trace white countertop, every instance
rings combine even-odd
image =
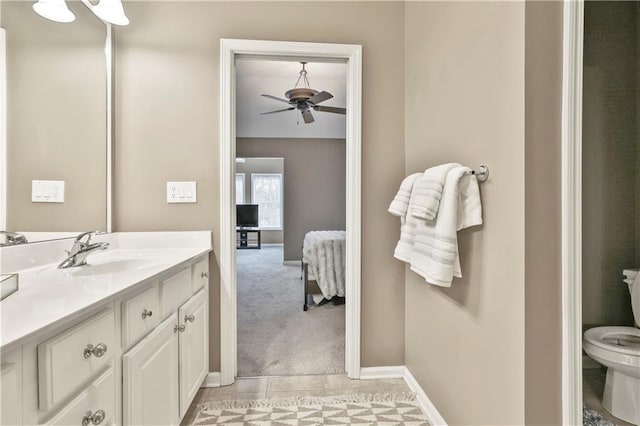
[[[40,243],[38,248],[23,247],[13,253],[9,251],[2,251],[3,273],[18,272],[20,290],[0,302],[0,349],[15,344],[28,337],[55,327],[63,321],[80,315],[114,299],[123,293],[142,283],[169,275],[199,257],[211,251],[210,232],[205,231],[180,233],[118,233],[98,236],[92,241],[106,241],[110,243],[109,249],[89,255],[85,266],[62,269],[57,268],[59,261],[42,263],[27,255],[41,251],[49,254],[36,256],[47,261],[52,259],[49,250],[59,250],[60,244],[53,243],[48,247],[43,247],[48,243]],[[13,270],[6,270],[10,264]],[[26,265],[31,267],[17,269]],[[60,260],[65,258],[64,251]]]

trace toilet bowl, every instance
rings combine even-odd
[[[588,330],[584,333],[583,348],[590,357],[608,368],[602,402],[604,408],[616,417],[636,425],[640,425],[640,330],[632,327],[613,327],[597,327]]]
[[[603,407],[614,416],[625,421],[640,426],[640,329],[634,327],[616,326],[604,326],[588,329],[583,336],[583,349],[594,360],[607,367],[607,372],[602,402]],[[632,302],[632,306],[636,324],[640,321],[638,313],[640,302],[640,277],[634,277],[634,283],[629,285]]]

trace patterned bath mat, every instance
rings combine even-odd
[[[597,410],[590,409],[583,405],[583,426],[613,426],[615,424],[603,418],[601,414]]]
[[[415,399],[415,394],[402,392],[394,394],[364,394],[329,397],[305,397],[281,399],[214,401],[203,403],[198,406],[199,411],[194,421],[193,425],[227,425],[231,426],[242,425],[271,425],[275,426],[286,425],[372,425],[430,425],[426,417],[421,411]]]

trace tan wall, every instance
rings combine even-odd
[[[345,140],[331,139],[272,139],[262,138],[258,139],[238,138],[237,143],[237,152],[239,156],[284,156],[284,261],[300,260],[302,242],[307,231],[314,230],[344,230],[346,217],[345,203],[346,199],[346,163]]]
[[[585,327],[597,325],[633,325],[633,320],[628,289],[622,282],[622,269],[636,266],[636,238],[633,231],[638,225],[638,214],[632,206],[636,205],[638,164],[638,150],[636,111],[638,67],[636,58],[637,26],[636,5],[632,2],[585,2],[584,84],[583,113],[583,238],[583,323]]]
[[[246,204],[252,203],[251,198],[251,173],[276,173],[283,174],[284,170],[284,162],[283,158],[245,158],[245,163],[236,163],[236,173],[245,173],[244,199]],[[261,243],[283,244],[284,240],[284,230],[261,230]],[[285,179],[283,175],[283,181]],[[286,227],[286,223],[283,225]]]
[[[426,284],[422,278],[407,269],[406,276],[406,364],[449,425],[520,425],[524,423],[524,318],[524,189],[524,105],[525,3],[505,2],[408,2],[406,6],[406,174],[412,173],[440,163],[455,161],[474,167],[487,163],[491,171],[491,178],[481,186],[485,225],[460,232],[458,236],[463,278],[455,279],[452,288],[444,289]]]
[[[533,1],[526,3],[525,88],[525,308],[525,423],[529,425],[558,425],[562,423],[561,366],[562,353],[561,234],[561,151],[563,2]]]
[[[363,145],[362,300],[361,361],[363,366],[402,364],[404,359],[404,274],[402,266],[390,258],[398,231],[397,221],[385,211],[404,172],[404,104],[402,94],[404,90],[404,4],[396,2],[328,3],[301,2],[127,2],[127,13],[133,24],[116,29],[116,74],[115,78],[116,162],[115,231],[209,229],[213,231],[215,255],[211,255],[211,371],[219,371],[219,275],[216,256],[219,251],[219,141],[219,38],[231,38],[352,43],[363,45]],[[166,180],[198,181],[198,204],[167,205],[165,195]]]
[[[34,13],[31,2],[3,1],[1,26],[7,30],[7,223],[9,230],[34,231],[71,231],[97,229],[106,230],[106,113],[105,26],[88,9],[78,2],[73,2],[69,5],[78,18],[73,24],[65,25],[47,20]],[[31,181],[35,180],[65,180],[65,203],[31,203]]]

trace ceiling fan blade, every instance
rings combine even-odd
[[[296,107],[292,107],[288,108],[277,110],[266,112],[261,112],[260,115],[272,114],[275,113],[287,111],[294,110],[295,108]]]
[[[271,95],[265,94],[260,95],[262,96],[271,99],[276,100],[282,102],[289,103],[289,100],[284,99],[280,98]]]
[[[313,116],[310,110],[309,109],[305,109],[307,110],[302,111],[302,115],[305,123],[307,124],[311,123],[315,121]]]
[[[315,111],[328,112],[340,114],[346,114],[346,108],[333,107],[329,106],[314,106],[313,108]]]
[[[310,98],[306,101],[312,104],[316,105],[329,99],[333,98],[333,95],[328,92],[324,91],[321,91]]]

